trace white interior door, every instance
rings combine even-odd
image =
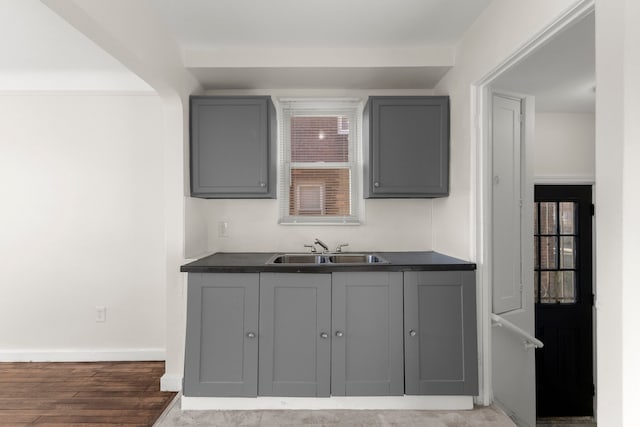
[[[492,168],[493,172],[492,193],[492,266],[493,278],[492,309],[494,313],[500,314],[522,308],[521,241],[520,237],[521,223],[521,124],[521,100],[494,94],[492,112],[493,121],[492,130]]]
[[[491,128],[492,153],[491,242],[491,256],[492,310],[531,335],[534,330],[533,277],[533,243],[531,235],[533,224],[533,197],[532,158],[533,98],[518,97],[493,94]],[[494,399],[522,426],[535,427],[535,350],[525,347],[522,337],[504,328],[492,328],[492,378]]]

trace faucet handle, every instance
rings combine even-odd
[[[303,245],[305,248],[309,248],[311,249],[311,253],[316,253],[317,251],[316,246],[313,244],[305,244]]]
[[[342,252],[342,248],[346,246],[349,246],[349,243],[341,243],[337,245],[336,251],[337,253],[341,253]]]

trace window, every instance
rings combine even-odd
[[[534,290],[536,303],[549,304],[569,304],[576,303],[577,247],[577,229],[576,225],[577,209],[577,203],[571,202],[536,202],[534,213],[534,228],[535,256],[534,262],[535,276]]]
[[[357,139],[359,123],[360,102],[356,100],[329,100],[289,99],[279,101],[282,109],[281,120],[280,171],[280,222],[286,224],[303,223],[325,223],[330,224],[359,222],[359,191],[357,168]]]

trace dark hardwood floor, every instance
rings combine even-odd
[[[161,392],[159,381],[164,372],[164,362],[92,362],[90,363],[0,363],[0,426],[28,426],[32,425],[45,426],[152,426],[176,394],[171,392]]]

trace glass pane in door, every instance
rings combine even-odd
[[[576,249],[575,245],[576,239],[572,236],[560,236],[560,267],[564,269],[572,269],[576,267]]]
[[[540,254],[540,269],[557,269],[558,240],[557,236],[548,237],[544,236],[540,237],[541,241]]]
[[[535,273],[534,280],[535,302],[546,304],[571,304],[576,303],[577,239],[576,233],[577,204],[573,202],[543,202],[535,202],[534,225],[535,232],[534,239],[534,265]]]
[[[539,205],[540,227],[539,234],[544,235],[550,235],[557,234],[557,203],[553,202],[540,202]]]
[[[560,234],[567,234],[571,235],[575,234],[576,226],[575,228],[576,207],[574,202],[559,202],[560,218]]]

